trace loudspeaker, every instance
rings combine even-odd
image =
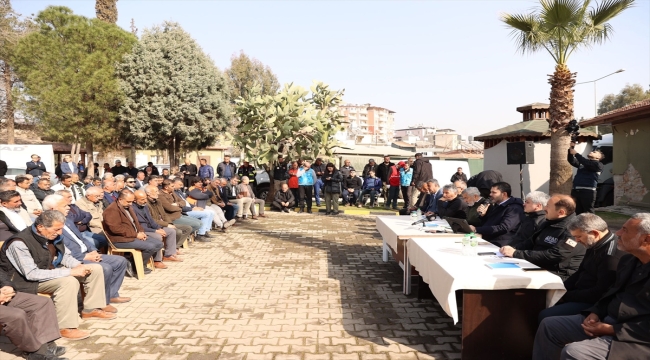
[[[511,142],[507,143],[507,165],[518,164],[534,164],[534,142],[530,141],[526,141],[524,142]]]

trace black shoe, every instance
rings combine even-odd
[[[334,211],[333,210],[332,215],[338,215],[339,213],[339,211]]]
[[[63,358],[53,355],[49,354],[45,355],[36,353],[29,353],[26,359],[29,360],[68,360],[68,358]]]
[[[210,239],[212,238],[207,237],[204,235],[197,235],[195,239],[196,242],[205,242],[205,243],[213,241]]]
[[[307,213],[312,214],[312,210],[311,209],[307,209]]]
[[[65,354],[66,352],[66,348],[61,346],[57,346],[53,341],[47,344],[47,347],[48,345],[47,351],[49,355],[52,355],[60,357],[60,356]]]
[[[127,261],[126,271],[125,274],[130,277],[133,278],[137,277],[136,276],[134,269],[133,271],[133,266],[129,258],[129,261]]]
[[[214,237],[208,234],[210,233],[207,232],[203,235],[199,235],[201,236],[208,239],[213,239]]]
[[[152,271],[150,268],[146,267],[144,269],[144,274],[146,275],[151,273]]]
[[[284,208],[283,210],[282,208],[282,212],[289,213],[290,212],[288,208]]]
[[[332,213],[330,211],[326,211],[325,215],[329,215]]]
[[[299,211],[299,213],[304,213],[304,208],[300,208]]]

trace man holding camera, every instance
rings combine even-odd
[[[586,158],[579,154],[574,148],[576,142],[572,142],[568,152],[567,160],[570,164],[578,169],[573,181],[573,187],[571,195],[576,201],[576,215],[587,212],[596,213],[594,209],[598,179],[603,169],[602,159],[604,154],[597,150],[591,151]]]

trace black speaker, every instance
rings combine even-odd
[[[507,165],[518,164],[534,164],[534,142],[530,141],[526,141],[524,142],[511,142],[507,143]]]

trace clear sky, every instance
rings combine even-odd
[[[229,66],[231,56],[241,50],[271,67],[282,83],[292,82],[308,87],[313,80],[320,80],[336,88],[346,88],[345,101],[353,103],[370,103],[395,111],[395,128],[419,124],[455,129],[463,135],[477,135],[520,121],[522,116],[514,108],[533,102],[548,102],[550,87],[546,77],[554,71],[553,59],[546,53],[521,56],[498,14],[526,12],[537,5],[538,1],[460,1],[266,1],[118,0],[119,25],[128,30],[132,18],[140,30],[168,20],[177,22],[191,34],[222,70]],[[627,70],[597,82],[598,101],[607,93],[618,93],[626,83],[640,83],[646,90],[650,85],[650,0],[636,0],[636,6],[611,21],[615,31],[610,42],[575,53],[569,60],[569,68],[577,74],[577,82],[594,80],[622,68]],[[35,14],[49,5],[69,6],[76,14],[95,17],[94,0],[12,0],[14,8],[22,14]],[[575,118],[594,116],[594,85],[586,84],[575,87]]]

